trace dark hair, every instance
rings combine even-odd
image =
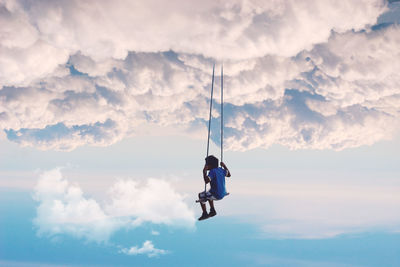
[[[206,164],[207,165],[211,166],[211,168],[218,168],[219,161],[218,158],[214,157],[216,156],[211,155],[205,158]]]

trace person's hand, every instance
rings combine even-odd
[[[225,166],[224,162],[220,162],[220,166],[224,168],[226,168],[226,164]]]
[[[207,171],[209,169],[208,166],[209,165],[205,165],[203,169],[203,171]]]

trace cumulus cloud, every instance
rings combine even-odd
[[[37,208],[37,214],[34,220],[34,224],[37,228],[39,235],[52,236],[63,234],[68,234],[76,237],[98,242],[106,242],[113,233],[122,228],[138,227],[143,223],[149,223],[192,228],[195,222],[194,214],[185,203],[183,196],[175,192],[169,183],[163,180],[151,179],[143,184],[130,180],[122,180],[117,182],[109,192],[109,204],[101,204],[92,198],[86,197],[78,185],[69,183],[67,179],[63,177],[60,168],[42,173],[35,188],[34,198],[39,204]]]
[[[183,200],[183,196],[176,192],[168,182],[164,180],[149,178],[144,186],[138,182],[131,180],[121,180],[114,184],[110,191],[111,197],[111,202],[104,208],[108,213],[118,217],[133,216],[137,217],[137,221],[144,222],[148,221],[154,223],[161,224],[161,223],[170,225],[193,226],[193,211],[189,209]]]
[[[369,144],[392,137],[399,130],[399,73],[400,60],[397,47],[400,29],[395,23],[397,4],[378,0],[353,1],[339,4],[335,1],[327,0],[315,2],[278,0],[270,2],[252,0],[223,2],[217,1],[203,1],[197,4],[176,0],[163,7],[156,1],[134,2],[121,0],[112,2],[100,1],[93,5],[79,1],[1,1],[0,17],[5,26],[0,29],[0,128],[6,131],[8,139],[24,146],[33,146],[43,149],[70,150],[85,144],[105,146],[139,133],[144,125],[172,126],[192,134],[199,124],[206,126],[212,65],[215,60],[223,60],[225,73],[226,129],[226,149],[242,150],[279,144],[292,148],[341,149]],[[219,139],[216,127],[211,138],[217,143]],[[217,103],[214,115],[219,117]],[[379,20],[385,25],[375,25]]]
[[[129,248],[124,248],[120,250],[120,253],[123,253],[129,255],[134,255],[145,254],[149,257],[156,257],[165,254],[169,253],[168,252],[167,250],[159,249],[155,248],[152,242],[152,241],[147,240],[143,243],[142,247],[134,246],[128,249]]]

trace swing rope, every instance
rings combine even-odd
[[[209,119],[208,130],[207,148],[207,158],[209,155],[209,144],[210,136],[211,122],[212,110],[213,96],[213,92],[214,78],[215,62],[213,66],[212,81],[211,88],[210,105]]]
[[[221,66],[221,143],[220,141],[221,149],[221,162],[223,162],[223,66]]]
[[[214,80],[215,66],[215,62],[213,66],[212,81],[211,87],[210,106],[209,118],[208,129],[207,148],[207,158],[209,155],[209,143],[210,139],[211,123],[212,114],[213,94]],[[223,160],[223,66],[221,66],[221,163]],[[206,192],[207,183],[205,183],[205,188],[204,192]]]
[[[209,119],[208,130],[207,147],[207,158],[209,155],[209,145],[210,137],[211,123],[212,111],[213,95],[214,77],[215,66],[215,62],[213,66],[212,81],[211,88],[210,105]],[[206,196],[206,193],[207,183],[205,181],[205,188],[204,192]]]

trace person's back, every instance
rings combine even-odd
[[[208,176],[211,180],[210,183],[211,187],[210,192],[216,199],[221,199],[226,195],[225,180],[225,176],[227,175],[227,171],[220,167],[216,168],[214,168],[209,171]]]

